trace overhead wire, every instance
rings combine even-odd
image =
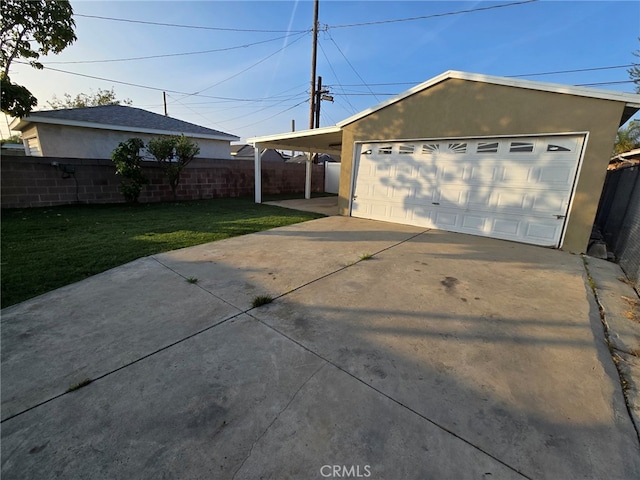
[[[181,100],[191,96],[214,99],[221,103],[226,102],[258,102],[266,99],[247,99],[204,95],[203,93],[254,68],[301,39],[311,32],[311,29],[301,30],[280,30],[229,28],[146,21],[91,15],[73,14],[78,17],[101,19],[111,21],[152,25],[168,27],[235,32],[274,33],[288,33],[284,36],[240,46],[194,52],[188,52],[118,59],[92,60],[72,62],[47,62],[44,68],[57,72],[105,81],[134,87],[183,95],[180,99],[172,97],[174,101],[189,109]],[[238,49],[296,36],[296,39],[258,62],[227,78],[199,91],[190,93],[111,79],[53,68],[47,64],[99,63],[140,60],[211,53],[219,51]],[[539,0],[525,0],[503,4],[407,18],[329,26],[325,26],[328,37],[349,66],[363,83],[359,84],[341,84],[327,55],[321,45],[322,52],[337,81],[337,86],[343,91],[338,95],[348,104],[352,111],[357,111],[348,99],[349,96],[372,96],[379,102],[377,95],[396,95],[391,93],[374,93],[371,86],[414,85],[422,82],[366,83],[330,34],[330,29],[358,27],[413,21],[477,12],[521,5],[537,2]],[[628,68],[634,65],[625,65],[524,74],[507,76],[513,78],[551,75],[613,69]],[[584,84],[576,86],[589,86],[633,83],[633,81],[615,81]],[[348,92],[343,88],[347,86],[365,86],[369,93],[361,92]],[[270,119],[309,101],[305,100],[257,123]],[[259,110],[263,111],[287,101],[283,100]],[[241,108],[247,105],[240,105],[236,108]],[[275,100],[276,97],[268,97]]]
[[[343,94],[345,91],[340,82],[339,78],[324,49],[322,45],[322,42],[318,42],[318,44],[323,55],[328,64],[330,69],[332,72],[338,83],[338,87],[342,90]],[[347,102],[351,108],[353,114],[357,113],[357,109],[352,105],[350,101],[346,98]]]
[[[504,75],[505,78],[512,78],[554,75],[595,71],[601,71],[606,70],[628,68],[633,66],[635,64],[626,64],[624,65],[607,66],[599,67],[594,67],[578,69],[552,71],[513,75]],[[384,86],[417,85],[423,82],[421,81],[417,81],[415,82],[390,82],[380,83],[358,84],[342,84],[341,87],[359,87]],[[634,83],[633,80],[618,81],[576,84],[573,86],[586,86],[609,85],[632,83]],[[369,93],[353,92],[348,95],[372,95]],[[378,95],[391,95],[386,93],[378,93]],[[327,84],[329,89],[335,85]]]
[[[74,13],[73,16],[77,17],[97,19],[129,23],[150,25],[159,26],[179,28],[194,29],[219,31],[236,32],[268,33],[300,33],[309,32],[312,30],[304,30],[292,31],[284,30],[262,29],[248,29],[234,28],[216,27],[178,24],[172,23],[156,22],[140,20],[127,19],[111,17],[92,15]]]
[[[70,61],[50,61],[43,63],[44,65],[57,64],[87,64],[100,63],[121,62],[173,57],[187,56],[205,54],[241,49],[247,48],[253,46],[267,43],[302,34],[298,33],[297,34],[287,35],[252,43],[229,47],[201,51],[177,53],[171,54],[164,54],[145,56],[124,58],[96,60]]]
[[[236,77],[252,69],[289,47],[303,38],[307,36],[308,33],[305,33],[294,40],[286,44],[274,52],[248,67],[233,75],[217,82],[210,86],[200,90],[194,93],[186,95],[187,96],[200,95],[201,93],[211,89]]]
[[[379,100],[364,80],[345,55],[335,41],[329,32],[327,32],[329,38],[336,48],[340,53],[350,67],[354,72],[359,79],[360,79],[377,101],[379,101]]]
[[[276,107],[286,102],[301,97],[303,94],[306,102],[307,98],[308,92],[303,92],[292,96],[286,99],[284,99],[271,105],[268,105],[258,109],[252,111],[251,113],[231,118],[224,119],[223,122],[229,122],[237,120],[245,117],[251,115]],[[296,104],[296,106],[300,104]]]
[[[179,99],[175,99],[175,100],[193,113],[197,115],[206,120],[209,124],[217,126],[220,124],[216,122],[215,122],[201,113],[181,103]],[[218,127],[221,128],[225,128],[223,127]]]
[[[463,14],[509,7],[537,2],[540,0],[525,0],[521,1],[504,4],[462,10],[458,11],[441,13],[407,18],[357,23],[329,26],[327,27],[333,29],[342,28],[347,28],[386,24],[413,21]]]
[[[548,72],[538,73],[533,73],[514,75],[508,75],[505,77],[514,78],[520,77],[543,76],[560,74],[571,73],[575,73],[591,71],[597,71],[602,70],[615,69],[628,68],[633,66],[633,64],[625,64],[627,65],[622,65],[601,67],[597,67],[581,69],[565,70]]]
[[[305,103],[309,103],[309,99],[306,99],[288,108],[269,117],[260,120],[256,122],[238,127],[234,128],[241,129],[256,125],[265,121],[269,120],[289,111]]]

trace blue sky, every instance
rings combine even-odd
[[[78,40],[59,55],[41,58],[46,68],[41,71],[17,63],[9,73],[13,81],[27,86],[39,99],[38,110],[46,110],[52,97],[113,88],[119,98],[131,98],[134,106],[163,114],[162,91],[167,90],[168,115],[245,138],[289,131],[294,118],[297,130],[308,129],[313,2],[309,0],[291,1],[192,1],[72,1]],[[320,27],[317,69],[335,102],[322,101],[321,126],[331,125],[449,69],[501,76],[523,75],[527,79],[571,85],[629,81],[626,65],[640,60],[631,53],[640,49],[640,1],[540,1],[489,9],[518,1],[375,1],[351,2],[320,0]],[[633,83],[612,83],[593,87],[633,93]],[[93,18],[105,17],[206,28],[175,27]],[[181,54],[147,59],[101,62],[95,61]],[[601,68],[621,67],[570,73],[546,74],[550,72]],[[2,122],[2,136],[8,135],[6,122]],[[432,18],[394,21],[427,16]]]

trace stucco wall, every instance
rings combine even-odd
[[[46,124],[41,123],[36,126],[43,156],[81,158],[102,158],[109,159],[113,150],[122,142],[134,137],[140,138],[146,143],[156,135],[110,130],[106,130]],[[231,159],[229,141],[224,141],[194,138],[201,150],[197,158],[208,158]],[[22,135],[26,137],[26,130]]]
[[[358,141],[535,134],[571,132],[588,132],[585,154],[562,249],[578,253],[586,250],[606,173],[606,169],[624,107],[623,102],[618,102],[455,79],[449,79],[428,89],[413,95],[344,127],[343,132],[342,165],[339,200],[341,214],[348,215],[349,197],[351,192],[354,142]]]

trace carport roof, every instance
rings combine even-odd
[[[247,142],[254,145],[259,143],[262,148],[274,148],[286,150],[293,150],[317,153],[341,153],[342,139],[342,129],[336,126],[308,130],[258,137],[248,138]]]
[[[459,79],[534,90],[623,102],[625,106],[620,126],[628,120],[640,109],[640,95],[620,92],[602,90],[582,87],[533,81],[471,73],[450,70],[428,80],[398,95],[376,105],[342,121],[331,127],[250,138],[247,142],[253,144],[258,143],[265,148],[273,148],[315,152],[340,153],[342,141],[342,128],[375,112],[444,81],[450,79]]]

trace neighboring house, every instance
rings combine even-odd
[[[27,156],[40,156],[76,158],[111,158],[112,151],[122,142],[134,137],[139,137],[146,143],[152,138],[164,135],[184,135],[197,143],[201,149],[197,158],[230,159],[230,141],[237,141],[239,137],[229,134],[137,108],[118,105],[102,106],[32,112],[28,117],[15,119],[10,126],[11,130],[21,131]]]
[[[586,252],[617,129],[640,110],[640,95],[453,71],[448,71],[331,127],[252,138],[247,140],[257,147],[341,154],[339,204],[340,214],[565,249],[572,252]],[[256,178],[256,201],[260,201],[260,178]]]
[[[255,150],[252,145],[244,144],[239,144],[237,145],[231,145],[231,155],[233,159],[240,160],[246,160],[255,161]],[[264,149],[261,154],[261,161],[276,162],[285,162],[289,157],[284,155],[278,151],[273,149]]]
[[[253,161],[254,159],[255,150],[253,146],[246,144],[238,144],[234,145],[231,145],[231,158],[238,160],[248,160]]]
[[[635,149],[619,154],[618,154],[611,158],[608,168],[610,170],[614,170],[620,168],[637,165],[640,165],[640,149]]]

